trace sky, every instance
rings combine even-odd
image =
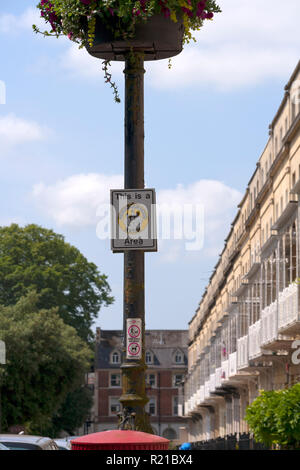
[[[283,98],[284,88],[299,59],[300,41],[299,28],[300,0],[271,0],[218,0],[223,11],[194,35],[198,41],[185,46],[183,52],[172,60],[172,69],[168,68],[168,60],[145,63],[145,187],[156,188],[158,204],[195,204],[204,208],[203,246],[195,251],[187,250],[186,240],[158,240],[158,253],[146,253],[146,327],[150,329],[187,329],[222,250],[240,201],[268,138],[268,128]],[[97,236],[98,208],[109,201],[109,190],[123,187],[124,136],[123,63],[112,63],[113,78],[118,84],[122,102],[118,104],[114,102],[111,89],[104,81],[101,62],[65,38],[45,38],[32,32],[32,24],[42,25],[35,0],[0,0],[0,103],[5,85],[6,93],[5,104],[0,104],[0,225],[36,223],[64,235],[67,242],[75,246],[107,276],[115,300],[114,304],[101,310],[94,326],[106,329],[121,329],[123,312],[123,255],[111,253],[109,240],[102,240]]]

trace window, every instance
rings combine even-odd
[[[114,397],[110,397],[109,400],[110,403],[109,408],[109,413],[110,415],[114,415],[120,412],[121,408],[121,406],[118,398]]]
[[[153,355],[150,351],[146,351],[145,360],[147,365],[148,364],[152,364],[153,362]]]
[[[110,386],[113,387],[120,387],[121,385],[121,374],[111,374],[110,379]]]
[[[145,408],[148,413],[153,416],[154,415],[156,415],[156,398],[154,397],[150,397],[148,402]]]
[[[296,115],[296,106],[295,102],[292,102],[292,120],[294,120]]]
[[[173,383],[174,387],[176,387],[180,386],[181,382],[182,382],[184,377],[183,374],[174,374],[173,379]]]
[[[119,364],[120,362],[120,356],[119,352],[116,351],[112,353],[111,358],[111,363],[115,364]]]
[[[293,172],[292,177],[292,187],[295,185],[296,181],[296,174],[297,173]]]
[[[173,416],[178,416],[178,396],[174,396],[173,399]]]
[[[155,387],[156,385],[156,375],[154,374],[146,374],[146,383],[148,386]]]
[[[176,351],[175,355],[174,356],[174,360],[176,364],[182,364],[184,361],[184,357],[182,352],[180,351]]]

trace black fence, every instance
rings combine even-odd
[[[193,450],[270,450],[270,448],[258,443],[247,433],[230,435],[223,438],[219,438],[213,439],[206,441],[200,441],[191,443]]]

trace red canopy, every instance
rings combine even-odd
[[[168,450],[169,440],[166,439],[159,436],[137,431],[125,430],[111,430],[89,434],[75,439],[71,441],[72,446],[72,450]]]

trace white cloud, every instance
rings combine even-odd
[[[281,0],[238,0],[219,0],[220,5],[223,11],[215,16],[214,22],[207,22],[202,30],[196,33],[197,43],[186,46],[184,51],[178,56],[173,58],[173,68],[168,70],[165,63],[161,62],[154,63],[149,72],[151,82],[158,88],[173,88],[198,84],[213,85],[220,90],[230,90],[237,87],[252,86],[271,79],[285,79],[298,62],[300,43],[299,28],[300,4],[298,0],[286,0],[283,5]]]
[[[102,204],[109,204],[110,189],[123,188],[123,177],[119,175],[108,176],[103,174],[92,173],[75,175],[49,186],[42,183],[36,185],[33,190],[33,198],[44,212],[53,219],[58,226],[85,227],[91,226],[96,228],[97,220],[97,208]],[[187,186],[179,185],[174,189],[158,190],[157,201],[159,205],[173,206],[178,208],[184,205],[204,206],[204,249],[200,251],[203,257],[203,251],[206,256],[216,256],[223,247],[224,240],[237,209],[236,208],[242,197],[241,193],[219,181],[209,180],[201,180]],[[166,262],[174,262],[186,249],[186,239],[180,240],[174,240],[174,234],[171,230],[171,240],[160,240],[159,244],[162,255],[162,260]]]
[[[219,181],[213,180],[199,180],[187,186],[179,185],[175,189],[159,190],[157,200],[158,204],[165,204],[170,207],[184,204],[196,206],[203,206],[204,212],[204,241],[203,250],[201,250],[201,256],[216,256],[222,250],[224,243],[224,239],[229,231],[230,225],[237,210],[237,206],[242,197],[241,193]],[[187,243],[186,241],[179,244],[178,241],[163,241],[163,245],[166,251],[165,261],[175,261],[182,252],[186,249]],[[195,257],[196,252],[191,250],[193,257]]]
[[[38,9],[31,7],[27,9],[19,16],[11,14],[0,14],[0,33],[9,34],[16,34],[21,33],[25,31],[32,31],[32,25],[35,24],[40,27],[45,28],[45,24],[44,20],[40,18],[40,13]]]
[[[65,225],[74,227],[95,226],[97,222],[96,213],[97,209],[100,204],[109,204],[109,199],[110,189],[116,188],[117,189],[122,187],[123,179],[122,175],[115,175],[109,176],[101,174],[89,173],[91,174],[81,174],[72,176],[64,180],[58,181],[56,184],[48,186],[42,183],[35,185],[33,192],[33,196],[36,200],[38,204],[55,222],[59,226]]]
[[[62,68],[66,70],[73,75],[82,77],[86,79],[96,79],[98,82],[104,72],[102,72],[102,61],[92,56],[84,49],[79,49],[77,44],[72,44],[65,53],[61,55],[60,60],[60,64]],[[119,78],[123,76],[124,62],[111,62],[111,69],[115,77],[116,73]]]
[[[12,146],[17,144],[42,140],[46,138],[50,131],[46,128],[35,122],[16,117],[14,114],[10,114],[0,117],[0,137],[1,147],[6,146]]]
[[[193,85],[210,85],[219,90],[231,90],[238,87],[253,86],[270,79],[286,79],[299,60],[300,39],[299,30],[300,4],[299,0],[286,0],[283,5],[282,0],[218,0],[223,11],[215,16],[212,22],[207,21],[202,30],[194,34],[197,39],[197,44],[191,42],[180,55],[172,59],[173,66],[170,71],[167,66],[167,61],[146,62],[146,75],[147,85],[162,89],[185,87]],[[72,45],[63,57],[61,63],[76,75],[86,78],[99,78],[99,61],[95,60],[84,51]],[[115,63],[112,68],[114,76],[118,78],[122,76],[123,64]]]

